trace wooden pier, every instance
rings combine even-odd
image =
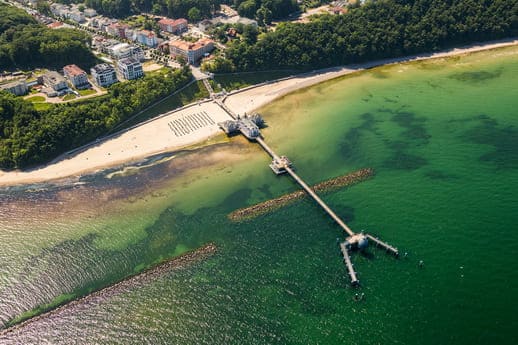
[[[343,257],[344,263],[345,263],[350,277],[351,283],[354,286],[359,285],[359,281],[358,279],[349,255],[345,242],[339,243],[339,244]]]
[[[366,236],[369,240],[370,241],[374,242],[376,245],[384,249],[388,252],[396,256],[397,257],[399,256],[399,252],[398,249],[388,244],[369,234],[366,234]]]
[[[353,232],[351,228],[314,192],[294,170],[292,163],[286,156],[280,156],[271,148],[267,145],[259,131],[255,132],[255,127],[252,132],[249,127],[250,118],[245,115],[242,119],[211,93],[213,99],[232,119],[218,125],[228,134],[239,131],[251,141],[256,141],[272,159],[270,167],[274,173],[278,175],[288,173],[306,192],[343,230],[347,235],[344,242],[339,243],[340,248],[351,282],[353,286],[359,285],[357,274],[353,267],[350,256],[350,251],[355,250],[363,250],[368,246],[369,240],[373,243],[398,257],[398,252],[397,248],[393,247],[377,238],[367,234]],[[210,93],[212,88],[207,87]],[[242,130],[243,126],[247,130]]]

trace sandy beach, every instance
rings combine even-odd
[[[249,113],[285,95],[300,89],[306,88],[319,83],[345,75],[361,71],[366,69],[384,65],[431,59],[448,57],[516,45],[518,45],[518,39],[514,39],[478,45],[472,45],[461,48],[456,48],[446,51],[439,52],[431,54],[423,54],[398,58],[373,61],[368,63],[330,68],[304,74],[288,79],[273,83],[269,83],[255,87],[251,87],[231,93],[224,102],[231,110]]]
[[[222,132],[216,124],[230,118],[215,102],[202,102],[179,110],[170,112],[120,134],[104,140],[84,150],[62,157],[54,162],[36,169],[24,171],[0,172],[0,187],[43,182],[91,173],[107,168],[138,161],[155,154],[175,151],[196,144],[200,144]],[[508,40],[454,49],[436,53],[376,61],[363,64],[332,68],[303,74],[279,81],[266,83],[232,92],[225,99],[225,104],[236,113],[250,112],[291,92],[314,85],[318,83],[376,66],[419,60],[447,57],[514,45],[518,45],[518,40]]]
[[[200,143],[222,132],[216,124],[230,118],[219,106],[211,102],[206,103],[196,104],[179,111],[175,111],[104,141],[100,142],[96,145],[35,170],[27,171],[0,172],[0,185],[5,186],[9,185],[34,183],[81,175],[88,172],[92,173],[96,171],[130,162],[135,162],[152,155],[176,150]]]

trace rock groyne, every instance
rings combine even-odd
[[[196,249],[185,253],[181,255],[165,261],[126,278],[112,285],[102,288],[91,293],[63,303],[55,306],[50,306],[41,312],[33,316],[29,315],[25,317],[21,316],[17,319],[13,319],[7,324],[7,328],[0,330],[0,340],[9,333],[18,331],[28,326],[33,323],[43,319],[57,316],[61,313],[72,310],[76,310],[80,311],[82,307],[87,307],[93,303],[99,303],[109,297],[123,292],[133,287],[147,283],[156,279],[161,275],[175,269],[181,268],[207,258],[215,254],[217,247],[213,242]]]
[[[304,197],[306,193],[302,190],[299,190],[274,199],[267,200],[267,201],[244,208],[233,211],[228,216],[229,220],[236,222],[250,219],[276,210]],[[327,192],[335,190],[358,183],[367,179],[374,175],[374,170],[371,168],[365,168],[354,172],[324,181],[312,186],[312,189],[317,192]]]

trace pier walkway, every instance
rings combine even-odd
[[[309,196],[313,198],[328,215],[350,236],[354,236],[354,232],[349,228],[341,218],[337,216],[335,212],[311,189],[293,170],[291,167],[285,167],[286,170],[297,183],[307,192]]]
[[[259,130],[264,123],[262,118],[258,113],[251,116],[245,115],[242,117],[235,113],[224,104],[224,100],[219,99],[213,92],[208,81],[204,79],[204,83],[214,102],[222,108],[233,120],[228,120],[218,124],[222,130],[229,135],[240,132],[252,142],[256,141],[272,159],[270,167],[274,173],[278,175],[288,173],[306,192],[343,230],[347,235],[344,242],[339,243],[340,248],[352,285],[358,285],[359,283],[356,272],[353,267],[349,254],[351,250],[364,250],[368,245],[369,240],[376,244],[376,246],[384,248],[386,251],[398,256],[398,250],[386,243],[368,234],[359,233],[355,233],[295,172],[291,161],[285,156],[280,156],[271,148],[266,143]]]

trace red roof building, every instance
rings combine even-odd
[[[182,18],[174,20],[168,18],[164,18],[157,22],[158,23],[162,31],[165,31],[170,33],[177,34],[187,30],[188,26],[188,22],[186,19]]]

